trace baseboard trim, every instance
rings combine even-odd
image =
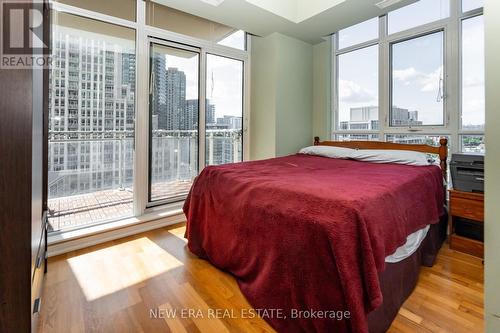
[[[118,228],[107,230],[101,232],[62,241],[52,242],[52,245],[49,239],[48,252],[48,256],[50,257],[81,249],[109,241],[114,240],[147,231],[184,222],[186,220],[183,213],[177,214],[161,218],[123,226]]]

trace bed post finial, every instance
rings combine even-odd
[[[447,143],[448,145],[448,140],[449,139],[442,137],[439,142],[440,142],[439,154],[440,158],[440,164],[444,179],[446,180],[447,178],[447,168],[448,150]]]
[[[315,136],[314,139],[314,145],[319,145],[320,141],[320,140],[319,136]]]

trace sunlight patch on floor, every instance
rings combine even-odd
[[[186,243],[187,243],[187,240],[184,236],[186,228],[187,227],[183,226],[181,227],[168,230],[168,233],[172,235]]]
[[[89,302],[142,282],[173,269],[183,266],[183,263],[148,238],[140,238],[70,258],[68,260],[69,265],[85,296]]]

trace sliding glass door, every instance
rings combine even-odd
[[[198,134],[199,112],[199,70],[200,54],[198,49],[171,43],[161,43],[151,42],[150,47],[149,132],[149,202],[177,201],[188,193],[193,178],[198,174]]]
[[[190,188],[193,180],[206,166],[238,162],[249,158],[244,117],[249,101],[249,59],[251,43],[244,31],[170,8],[153,1],[115,0],[107,1],[123,4],[123,8],[112,10],[98,2],[60,0],[51,2],[51,65],[49,69],[49,97],[47,170],[49,231],[56,234],[91,227],[93,232],[115,227],[114,222],[124,225],[160,218],[176,220],[178,211]]]

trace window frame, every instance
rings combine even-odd
[[[148,160],[147,167],[148,179],[147,200],[146,209],[157,206],[175,203],[184,200],[186,196],[185,194],[180,194],[170,197],[155,199],[152,198],[152,174],[153,172],[151,164],[153,160],[153,151],[151,146],[153,137],[152,135],[151,128],[152,121],[151,120],[152,113],[151,106],[149,102],[149,93],[148,95]],[[167,48],[190,52],[198,55],[198,81],[201,76],[201,49],[190,45],[185,45],[167,41],[153,37],[149,37],[148,42],[149,45],[148,50],[148,93],[151,88],[149,84],[150,75],[152,70],[150,60],[152,55],[151,51],[154,45],[162,46]],[[201,116],[200,99],[201,93],[199,90],[202,86],[201,82],[198,82],[198,123]],[[200,167],[201,165],[199,159],[200,157],[198,153],[197,170],[197,174],[201,171]],[[198,132],[197,144],[199,153],[200,140],[201,139]]]
[[[242,136],[241,140],[242,156],[242,160],[241,162],[250,160],[249,155],[249,150],[245,148],[247,143],[246,141],[250,141],[248,135],[245,135],[245,123],[246,113],[248,109],[245,107],[246,103],[245,95],[247,95],[245,86],[246,86],[245,80],[246,76],[246,65],[245,61],[239,58],[234,57],[227,55],[223,55],[215,53],[210,52],[206,52],[205,63],[206,66],[206,60],[210,55],[213,56],[220,57],[235,61],[240,61],[242,64],[242,73],[241,71],[243,81],[242,84]],[[208,165],[207,164],[207,160],[206,147],[203,156],[204,160],[204,166]],[[204,132],[206,129],[206,109],[205,109],[203,121],[204,121]],[[206,146],[206,135],[204,135],[203,141],[204,140]],[[205,78],[205,85],[208,84],[206,76]],[[205,102],[207,92],[205,87]],[[207,65],[205,69],[205,75],[207,72]],[[249,39],[247,37],[245,43],[247,43]],[[245,44],[245,47],[249,45]]]
[[[380,36],[380,34],[379,36],[380,31],[377,33],[378,37],[373,39],[367,40],[363,42],[359,43],[349,44],[351,45],[341,48],[340,45],[340,34],[338,34],[337,45],[339,46],[338,50],[341,50],[343,53],[346,49],[347,51],[345,52],[349,52],[349,49],[354,47],[357,49],[362,48],[364,47],[359,47],[365,44],[373,43],[373,42],[378,40]],[[372,19],[365,20],[349,27],[346,28],[349,28],[354,27],[372,20],[376,18],[370,18]]]
[[[447,60],[445,48],[446,48],[446,31],[442,28],[440,28],[427,30],[417,35],[406,36],[396,40],[388,39],[389,43],[388,47],[389,49],[389,107],[386,126],[392,131],[394,129],[405,129],[412,130],[422,128],[436,130],[440,130],[446,127],[449,120],[447,113],[448,108],[447,107],[446,88]],[[393,46],[399,43],[402,43],[423,37],[426,37],[438,33],[442,33],[443,45],[443,66],[444,70],[443,75],[443,124],[431,125],[409,126],[392,126],[391,123],[393,99]]]
[[[136,128],[140,126],[141,131],[146,131],[136,137],[136,146],[147,147],[144,155],[144,150],[136,151],[136,159],[148,160],[149,144],[149,94],[149,40],[154,39],[195,48],[200,49],[199,74],[199,100],[198,161],[199,173],[205,168],[206,140],[206,86],[207,54],[223,56],[243,62],[243,144],[243,161],[249,160],[249,146],[250,94],[250,59],[251,39],[247,33],[246,38],[246,44],[247,50],[241,50],[217,44],[217,43],[188,36],[147,25],[145,17],[145,6],[144,1],[138,1],[138,7],[144,5],[143,16],[137,18],[143,20],[143,24],[139,25],[137,40],[142,49],[137,51],[137,74],[140,66],[146,69],[142,71],[148,75],[135,75],[142,80],[141,84],[137,81],[138,93],[137,100],[141,103],[137,105],[138,110],[146,110],[146,112],[141,112],[136,119]],[[137,161],[136,171],[141,173],[140,182],[134,189],[137,193],[138,199],[133,201],[137,206],[135,211],[137,216],[149,213],[159,209],[168,209],[168,205],[182,206],[185,196],[179,197],[174,201],[167,199],[149,202],[148,197],[148,188],[149,182],[148,178],[149,170],[148,164]],[[138,142],[142,139],[148,142]]]
[[[393,11],[390,11],[384,15],[387,19],[386,30],[387,33],[386,36],[392,37],[400,35],[404,35],[409,32],[425,29],[424,27],[431,27],[437,25],[441,25],[446,24],[447,21],[453,16],[454,4],[455,1],[460,1],[461,3],[461,0],[449,0],[450,2],[449,14],[450,14],[448,18],[444,18],[433,21],[420,25],[402,30],[393,33],[389,33],[389,13]],[[407,5],[408,6],[415,4],[415,2]],[[396,8],[394,11],[397,10]],[[405,7],[400,7],[403,8]]]
[[[146,5],[144,1],[136,0],[136,6],[135,21],[129,20],[58,2],[51,2],[51,10],[57,13],[66,13],[135,30],[136,79],[135,102],[134,168],[133,193],[133,216],[94,223],[72,229],[51,232],[49,242],[53,239],[65,238],[64,234],[93,232],[97,229],[101,230],[112,229],[114,224],[127,225],[142,223],[151,219],[156,219],[174,215],[180,212],[185,196],[170,200],[161,200],[149,202],[149,61],[150,42],[153,39],[199,49],[199,99],[198,162],[198,172],[202,171],[205,166],[205,149],[206,57],[208,53],[242,61],[243,65],[243,100],[242,139],[243,161],[250,160],[250,68],[251,38],[249,34],[245,33],[245,50],[238,49],[218,44],[218,42],[201,39],[154,27],[146,24]]]
[[[462,0],[450,0],[450,17],[388,35],[388,14],[379,16],[379,38],[340,49],[338,47],[338,33],[332,34],[331,39],[331,108],[330,137],[333,141],[337,136],[345,135],[378,134],[380,141],[385,141],[387,135],[447,135],[452,141],[451,148],[453,153],[462,151],[461,140],[462,135],[484,135],[484,131],[470,130],[463,130],[461,125],[462,107],[462,21],[483,14],[483,7],[462,13]],[[434,33],[443,30],[443,40],[444,44],[443,53],[444,76],[443,85],[443,108],[444,124],[439,126],[433,125],[398,127],[390,126],[390,122],[392,94],[392,68],[391,49],[393,44]],[[338,56],[355,50],[374,45],[379,45],[378,87],[379,95],[378,101],[379,113],[379,130],[340,130],[339,121]]]

